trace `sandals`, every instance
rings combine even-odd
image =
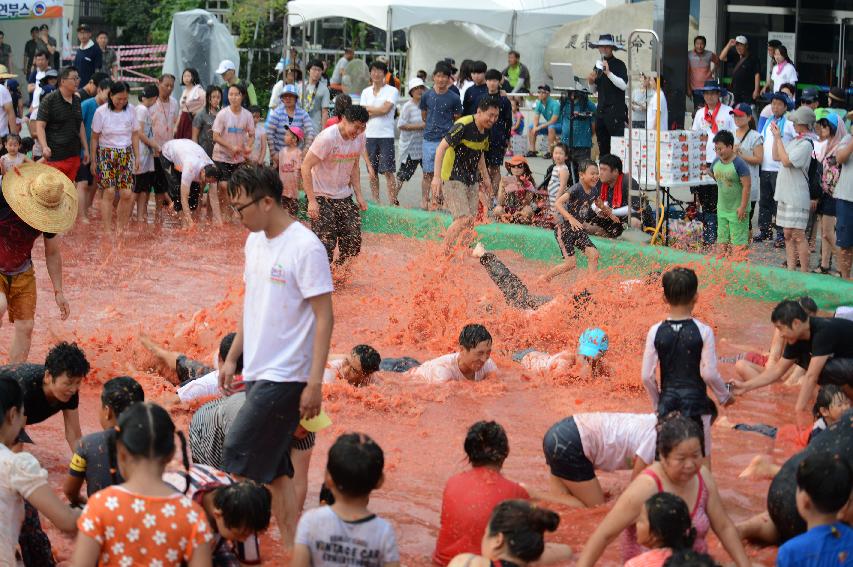
[[[834,277],[841,277],[841,273],[836,270],[834,271],[829,268],[826,268],[822,266],[817,267],[810,272],[817,274],[830,275]]]

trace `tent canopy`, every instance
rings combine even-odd
[[[604,8],[606,0],[478,0],[468,3],[461,3],[457,0],[361,0],[355,4],[341,0],[291,0],[288,4],[289,22],[292,26],[319,19],[335,17],[345,17],[361,21],[385,31],[393,31],[410,28],[416,25],[446,21],[466,22],[493,29],[512,36],[550,27],[558,26],[569,21],[594,15]]]

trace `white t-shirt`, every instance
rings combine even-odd
[[[353,193],[350,183],[351,174],[365,147],[366,139],[364,133],[353,140],[345,140],[340,133],[340,128],[336,125],[325,129],[316,136],[308,151],[318,157],[321,161],[312,170],[313,187],[315,195],[336,199],[342,199],[350,197]]]
[[[461,381],[466,379],[459,367],[458,362],[459,352],[449,354],[427,361],[420,366],[415,368],[411,371],[412,375],[431,383],[441,383],[451,381]],[[493,360],[489,359],[480,370],[475,372],[474,381],[481,381],[491,374],[496,373],[498,369]]]
[[[24,517],[24,498],[28,498],[35,490],[47,484],[47,471],[41,467],[35,457],[26,452],[14,453],[6,446],[0,443],[0,514],[5,519],[0,525],[0,565],[16,565],[15,551]]]
[[[763,137],[763,157],[761,165],[761,171],[778,172],[781,166],[780,162],[773,159],[773,147],[775,143],[775,138],[769,128],[770,118],[763,122],[760,132]],[[796,132],[792,123],[784,117],[780,118],[783,123],[781,127],[783,144],[786,144],[796,136]]]
[[[706,107],[701,107],[696,112],[693,119],[693,130],[701,132],[703,131],[708,133],[708,140],[706,146],[705,162],[710,163],[715,159],[715,149],[713,139],[715,134],[712,130],[711,126],[705,118]],[[733,133],[736,131],[736,125],[730,113],[732,108],[727,105],[720,103],[718,111],[714,120],[717,126],[717,131],[727,130]],[[714,112],[711,112],[712,117]]]
[[[400,561],[394,529],[388,521],[375,515],[353,522],[346,521],[340,518],[330,506],[321,506],[304,513],[298,523],[295,541],[296,545],[306,546],[311,554],[310,564],[314,567],[382,567],[386,564]]]
[[[562,351],[553,355],[543,352],[534,351],[525,355],[520,362],[521,366],[526,370],[542,374],[564,374],[571,368],[575,361],[575,357],[571,351]]]
[[[5,85],[0,85],[0,136],[5,136],[9,134],[8,116],[3,108],[6,104],[12,104],[13,102],[10,92]]]
[[[176,139],[167,142],[162,146],[161,151],[163,157],[172,162],[174,168],[182,173],[181,178],[181,186],[188,186],[197,181],[202,170],[209,165],[213,165],[213,161],[206,153],[202,147],[191,140],[185,139]]]
[[[204,397],[214,396],[220,393],[218,381],[218,370],[215,370],[203,376],[191,381],[177,389],[177,395],[182,402],[185,402]]]
[[[573,416],[579,432],[585,455],[597,470],[610,471],[632,469],[635,455],[649,465],[654,462],[656,447],[656,433],[657,416],[653,414],[607,413],[582,413]]]
[[[794,84],[798,83],[798,75],[796,69],[792,64],[785,62],[781,64],[775,64],[772,68],[771,77],[774,92],[780,91],[782,85],[787,83]]]
[[[136,118],[140,133],[144,133],[149,139],[153,139],[153,127],[148,109],[142,104],[136,105]],[[140,140],[139,145],[139,169],[140,173],[152,172],[155,170],[153,153],[151,148]]]
[[[244,277],[245,287],[243,330],[244,381],[267,380],[275,382],[304,382],[309,379],[312,357],[316,320],[308,299],[334,291],[326,249],[313,232],[300,223],[294,221],[285,231],[270,240],[262,231],[250,234],[246,240]]]
[[[123,110],[118,112],[110,109],[106,103],[97,108],[92,121],[92,132],[99,134],[98,147],[120,149],[130,148],[132,142],[132,134],[139,130],[135,108],[131,105],[127,105]]]
[[[836,185],[834,193],[834,198],[853,202],[853,155],[847,161],[842,164],[840,176]],[[853,138],[848,135],[844,137],[839,145],[839,148],[853,142]]]
[[[399,91],[391,85],[385,85],[380,89],[378,94],[374,94],[374,89],[372,85],[364,89],[361,94],[360,105],[367,107],[380,107],[387,102],[391,102],[392,106],[387,113],[381,116],[374,116],[369,119],[365,131],[366,138],[395,138],[395,133],[394,128],[395,124],[394,119],[396,105],[399,99]]]

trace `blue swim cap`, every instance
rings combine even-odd
[[[578,353],[583,356],[592,357],[597,357],[605,353],[609,347],[609,343],[607,335],[601,328],[589,328],[583,332],[579,339]]]

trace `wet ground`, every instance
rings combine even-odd
[[[327,450],[336,435],[349,430],[365,431],[379,442],[386,454],[386,483],[371,499],[371,509],[392,520],[405,565],[428,565],[439,526],[441,493],[448,477],[467,468],[461,444],[468,425],[480,419],[495,419],[508,430],[511,450],[504,472],[509,478],[543,490],[548,474],[541,448],[542,436],[551,424],[572,413],[596,411],[650,411],[640,378],[641,353],[648,326],[665,315],[659,285],[624,288],[619,275],[605,272],[591,279],[577,272],[548,286],[533,283],[546,267],[509,252],[497,252],[537,293],[556,295],[559,300],[532,315],[508,308],[478,262],[463,253],[447,261],[438,252],[438,245],[391,236],[365,235],[364,249],[348,283],[338,286],[334,297],[335,327],[332,352],[344,352],[359,342],[372,344],[385,356],[409,355],[422,360],[453,351],[460,328],[468,322],[484,322],[495,338],[494,357],[501,371],[498,381],[431,386],[411,383],[406,376],[383,375],[383,385],[357,390],[340,383],[325,389],[325,407],[335,424],[319,436],[312,463],[307,507],[316,505]],[[82,389],[81,414],[84,433],[96,431],[100,386],[108,378],[127,373],[143,383],[149,400],[164,401],[173,389],[137,338],[141,331],[171,348],[208,361],[223,334],[233,329],[240,310],[244,231],[239,225],[215,229],[131,231],[115,249],[96,232],[94,223],[62,239],[65,289],[73,313],[67,322],[59,321],[43,259],[41,242],[34,252],[40,295],[31,361],[42,361],[49,345],[61,339],[78,341],[94,366]],[[779,463],[796,448],[791,441],[715,427],[713,460],[715,477],[730,515],[738,522],[764,509],[768,480],[738,480],[738,474],[757,453],[772,454]],[[716,328],[720,356],[736,355],[744,344],[763,350],[769,339],[769,305],[727,296],[721,291],[728,273],[700,271],[703,286],[696,315]],[[529,347],[555,352],[575,343],[580,332],[589,325],[601,326],[610,334],[609,377],[586,383],[575,376],[527,376],[509,360],[512,351]],[[796,392],[780,385],[748,396],[720,413],[731,423],[764,423],[780,427],[788,422]],[[61,418],[27,429],[36,443],[31,451],[50,472],[51,483],[59,491],[70,454],[62,433]],[[579,511],[556,507],[563,520],[553,539],[580,548],[607,509]],[[262,540],[268,564],[282,564],[275,527]],[[605,488],[617,496],[628,482],[628,473],[601,474]],[[186,427],[195,406],[177,405],[171,411],[181,427]],[[49,531],[60,558],[68,558],[71,543],[53,530]],[[591,292],[593,300],[578,308],[567,298],[584,288]],[[759,562],[770,565],[776,550],[749,549]],[[0,356],[5,356],[11,335],[8,323],[0,329]],[[621,555],[614,543],[601,564],[614,564]],[[732,377],[732,365],[721,366],[725,378]],[[714,537],[711,550],[726,558]]]

